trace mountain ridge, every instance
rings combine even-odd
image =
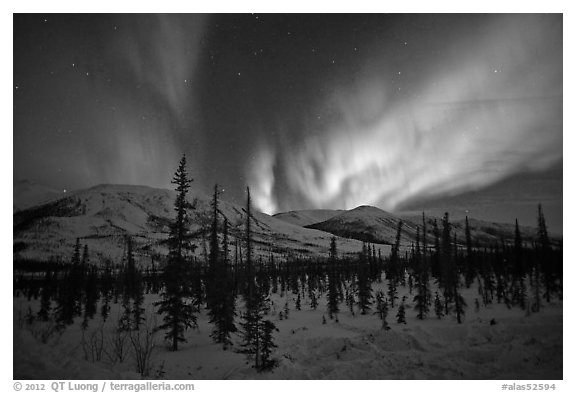
[[[86,189],[76,190],[57,199],[15,212],[13,216],[14,246],[14,259],[67,260],[71,254],[77,237],[89,247],[92,257],[100,259],[122,260],[125,251],[125,237],[130,236],[134,238],[137,253],[145,259],[160,258],[167,253],[166,244],[170,224],[174,214],[173,205],[175,194],[174,190],[132,185],[101,184]],[[399,220],[403,220],[401,246],[407,248],[416,241],[416,226],[421,226],[421,222],[390,213],[373,206],[363,205],[350,210],[309,210],[280,213],[273,216],[254,211],[254,240],[257,258],[274,258],[279,261],[291,257],[321,257],[327,255],[331,237],[337,235],[339,252],[343,255],[350,255],[361,251],[363,242],[375,243],[385,256],[395,239]],[[205,258],[207,254],[207,230],[211,222],[210,197],[193,189],[188,200],[195,206],[191,229],[197,249],[196,258]],[[469,223],[476,244],[485,245],[499,243],[503,237],[509,241],[514,237],[514,226],[509,224],[490,223],[470,218]],[[225,200],[220,200],[220,215],[230,221],[229,248],[232,255],[243,243],[244,208]],[[457,220],[451,223],[460,245],[464,240],[464,220]],[[532,242],[538,234],[535,228],[521,227],[526,242]],[[429,244],[433,243],[432,224],[435,217],[427,217],[427,233]],[[311,224],[306,222],[325,219]],[[557,243],[562,240],[552,239]]]
[[[82,190],[77,190],[62,198],[14,213],[14,258],[49,260],[68,260],[77,238],[89,246],[92,256],[99,259],[121,260],[125,251],[125,236],[134,237],[137,253],[146,258],[159,258],[167,254],[166,243],[170,223],[174,216],[173,203],[176,195],[174,191],[143,186],[121,185],[99,185]],[[253,212],[254,241],[257,258],[269,258],[272,254],[278,261],[290,257],[305,257],[327,255],[331,234],[290,224],[260,212]],[[193,243],[197,246],[196,257],[203,258],[207,253],[207,230],[211,222],[210,198],[192,189],[188,201],[196,207],[192,212],[191,233],[195,236]],[[220,216],[228,218],[230,223],[229,238],[232,257],[237,243],[242,246],[245,215],[244,208],[221,199],[220,204]],[[339,250],[343,255],[361,251],[362,243],[353,239],[339,239]],[[382,247],[383,253],[387,252],[386,247]]]

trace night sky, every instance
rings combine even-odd
[[[87,187],[102,183],[136,184],[170,188],[170,180],[182,153],[186,153],[195,186],[207,193],[216,182],[225,188],[225,199],[243,202],[245,185],[250,185],[256,207],[268,213],[307,208],[351,208],[367,203],[391,211],[443,209],[495,221],[510,221],[517,216],[524,225],[535,225],[536,204],[542,201],[552,231],[562,232],[562,15],[543,15],[298,15],[243,14],[239,15],[14,15],[14,180],[26,179],[63,190]]]

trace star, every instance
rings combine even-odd
[[[72,67],[75,67],[75,63],[72,63]]]
[[[17,84],[15,87],[16,90],[20,88],[19,87]]]

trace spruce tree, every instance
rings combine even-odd
[[[394,303],[397,298],[397,286],[400,280],[399,278],[400,272],[400,262],[399,251],[402,227],[404,222],[401,219],[398,223],[395,241],[394,245],[392,246],[388,270],[387,274],[388,282],[388,297],[390,302],[390,306],[394,309]]]
[[[229,247],[228,245],[229,237],[228,233],[229,229],[229,222],[226,216],[225,218],[224,218],[223,229],[222,251],[222,257],[223,263],[226,267],[227,266],[229,262]]]
[[[300,293],[298,293],[297,298],[295,304],[295,309],[299,311],[301,310],[301,298]]]
[[[426,318],[431,304],[431,295],[429,287],[428,267],[427,266],[425,257],[420,254],[419,239],[419,227],[417,227],[417,232],[415,256],[415,260],[417,272],[416,277],[416,287],[417,293],[413,300],[416,302],[417,318],[422,320]]]
[[[330,263],[328,267],[328,288],[327,299],[328,315],[330,319],[334,319],[337,315],[339,311],[339,300],[340,294],[337,283],[338,279],[337,265],[337,259],[336,238],[333,236],[331,239],[329,255],[329,259]]]
[[[269,300],[265,292],[260,286],[253,268],[252,253],[252,226],[251,199],[249,187],[247,190],[246,221],[245,231],[246,253],[246,273],[247,281],[245,293],[245,305],[246,309],[242,316],[242,320],[240,324],[242,328],[243,341],[242,345],[244,353],[247,353],[250,358],[254,360],[254,366],[259,372],[267,370],[271,367],[270,358],[270,352],[273,347],[272,331],[275,330],[275,326],[270,320],[264,320],[264,316],[268,311],[269,306],[268,304]]]
[[[82,266],[87,266],[90,262],[89,263],[89,258],[88,245],[85,244],[84,246],[82,258]]]
[[[440,233],[438,225],[437,219],[434,219],[433,224],[434,248],[435,251],[432,260],[432,270],[433,276],[440,280],[441,271],[440,273],[440,256],[441,252],[440,247]]]
[[[225,351],[232,343],[230,335],[237,331],[234,321],[235,311],[235,298],[233,287],[226,264],[227,256],[227,250],[222,254],[219,249],[218,236],[219,221],[218,218],[220,213],[219,206],[219,193],[218,186],[215,184],[213,198],[211,203],[212,213],[212,224],[211,228],[209,268],[206,287],[209,322],[215,325],[210,335],[215,343],[222,344]],[[224,248],[227,249],[227,220],[224,221]]]
[[[398,310],[396,317],[397,319],[397,323],[400,324],[406,324],[405,311],[405,307],[404,302],[402,302],[399,307]]]
[[[331,263],[335,263],[337,260],[338,259],[337,252],[336,237],[334,236],[331,237],[329,252],[329,259]]]
[[[434,307],[435,313],[438,319],[441,319],[444,315],[443,311],[444,307],[444,306],[439,296],[439,294],[440,293],[436,292],[434,302]]]
[[[360,261],[360,266],[357,277],[358,301],[358,305],[362,315],[367,314],[370,309],[372,302],[372,292],[371,283],[369,279],[368,267],[368,263],[365,259]]]
[[[186,277],[187,271],[185,251],[191,248],[188,240],[189,234],[189,218],[188,211],[191,207],[186,198],[192,179],[188,178],[186,167],[186,158],[183,154],[172,181],[175,185],[176,197],[174,208],[176,215],[175,219],[172,223],[168,241],[169,252],[167,262],[163,272],[165,285],[162,295],[162,300],[156,303],[159,307],[158,313],[163,315],[163,323],[157,329],[167,331],[165,337],[170,343],[170,350],[177,351],[179,342],[186,342],[184,335],[185,330],[196,326],[195,306],[190,302],[191,293]]]
[[[278,330],[274,324],[269,320],[264,320],[262,324],[262,334],[261,357],[261,362],[258,371],[266,371],[271,369],[277,365],[277,361],[272,358],[272,350],[278,346],[274,342],[273,332]]]
[[[80,256],[81,245],[80,244],[80,239],[78,238],[76,238],[76,242],[74,248],[74,250],[71,263],[72,263],[73,267],[75,265],[79,265],[81,261]]]
[[[527,294],[525,280],[525,267],[523,251],[523,243],[521,233],[519,227],[518,221],[516,218],[515,223],[514,255],[515,273],[514,286],[518,288],[515,291],[517,300],[522,310],[526,309],[527,298]]]
[[[317,297],[315,294],[315,292],[311,292],[310,295],[310,301],[311,301],[310,305],[313,310],[317,310],[316,309],[318,306],[318,302]]]
[[[456,269],[452,252],[452,245],[451,226],[448,213],[446,212],[442,220],[442,230],[440,264],[439,286],[442,290],[445,304],[445,308],[444,312],[447,316],[449,313],[449,305],[454,299],[454,285],[453,280]]]
[[[380,319],[382,324],[381,327],[384,330],[389,330],[390,328],[387,321],[388,309],[388,303],[382,291],[378,291],[376,295],[376,310],[373,314],[377,314]]]
[[[553,280],[552,267],[553,263],[551,255],[551,246],[548,234],[547,227],[543,212],[542,205],[538,203],[538,234],[539,256],[539,260],[535,263],[542,267],[542,272],[544,275],[544,283],[545,287],[544,298],[549,303],[551,299],[551,293],[553,289]]]
[[[422,212],[422,221],[423,225],[422,234],[423,257],[425,260],[428,252],[427,237],[427,228],[425,214],[426,213]]]
[[[213,196],[211,203],[212,213],[212,221],[210,241],[210,267],[213,268],[217,267],[220,257],[220,252],[218,242],[218,225],[219,203],[219,194],[218,187],[217,183],[214,187],[214,191]]]
[[[475,265],[473,257],[473,253],[472,240],[471,232],[469,224],[468,216],[466,216],[465,221],[465,230],[466,252],[466,280],[465,284],[468,289],[470,287],[476,275]]]

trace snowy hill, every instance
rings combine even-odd
[[[354,209],[340,213],[325,221],[305,226],[308,228],[321,230],[341,237],[382,244],[394,244],[399,220],[403,221],[401,236],[401,245],[409,246],[416,240],[416,227],[420,226],[422,232],[422,216],[398,216],[375,207],[369,206],[360,206]],[[515,228],[514,224],[489,222],[470,218],[469,223],[472,240],[475,246],[488,247],[501,243],[503,239],[506,244],[513,244],[515,233]],[[452,233],[456,235],[457,243],[462,246],[465,244],[465,220],[459,220],[451,221]],[[528,245],[537,240],[537,228],[521,226],[520,229],[523,241]],[[432,245],[433,240],[433,222],[437,219],[438,227],[442,230],[441,218],[426,216],[428,245]],[[558,247],[562,240],[558,237],[550,236],[551,244]]]
[[[314,224],[328,220],[333,217],[342,213],[346,211],[344,210],[316,209],[318,210],[304,210],[284,212],[273,215],[274,218],[279,219],[288,223],[300,226],[306,226]]]
[[[85,190],[81,190],[60,199],[14,213],[14,248],[15,258],[25,258],[41,260],[69,260],[77,237],[89,247],[91,258],[106,259],[119,262],[125,253],[126,235],[132,236],[137,246],[136,252],[146,264],[152,257],[167,254],[165,243],[168,236],[170,220],[174,217],[173,206],[175,195],[174,191],[140,186],[115,185],[100,185]],[[283,259],[288,255],[300,256],[327,255],[331,234],[294,225],[259,212],[254,212],[255,255],[266,258],[273,254],[275,258]],[[211,220],[210,216],[209,197],[193,192],[189,199],[196,205],[192,218],[193,223],[191,228],[197,248],[194,255],[203,259],[206,255],[207,233]],[[233,259],[237,241],[241,246],[245,216],[244,208],[221,200],[220,209],[221,215],[227,217],[231,225],[229,244],[230,255]],[[340,253],[354,253],[361,250],[362,244],[357,240],[342,239],[337,243]],[[387,254],[387,248],[382,246],[382,253]]]
[[[360,206],[356,208],[337,215],[325,221],[306,226],[307,228],[316,229],[331,233],[341,237],[357,239],[363,241],[374,243],[392,244],[395,240],[398,224],[401,218],[378,208],[371,206]],[[404,220],[401,242],[405,244],[411,242],[415,239],[416,229],[416,224],[410,221]]]

